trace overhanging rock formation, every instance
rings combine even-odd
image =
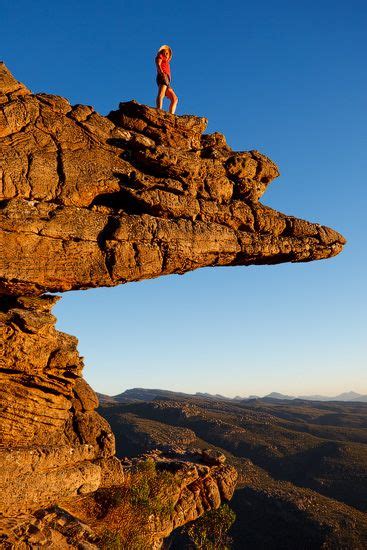
[[[31,294],[114,285],[174,273],[182,273],[203,266],[258,264],[307,261],[326,258],[339,253],[345,241],[340,234],[328,228],[284,215],[258,202],[266,187],[279,173],[275,164],[257,151],[233,152],[221,134],[204,135],[206,119],[189,116],[179,117],[132,102],[121,104],[119,110],[104,118],[90,107],[79,105],[73,107],[63,98],[42,94],[34,95],[14,79],[2,63],[0,67],[0,160],[1,164],[0,191],[0,291],[4,294]]]
[[[259,200],[270,182],[279,175],[276,164],[258,151],[233,152],[221,134],[205,135],[206,119],[190,116],[176,116],[132,102],[124,103],[105,118],[88,106],[72,106],[64,98],[43,94],[33,94],[10,74],[4,64],[0,64],[0,382],[2,392],[0,453],[4,502],[3,514],[9,516],[57,503],[59,499],[89,492],[119,475],[114,455],[114,440],[108,425],[94,410],[98,401],[81,377],[82,361],[77,352],[75,339],[56,331],[50,310],[55,298],[43,294],[119,284],[175,273],[182,273],[201,267],[299,262],[328,258],[339,253],[346,240],[332,229],[288,216],[262,205]]]

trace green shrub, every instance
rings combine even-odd
[[[179,481],[174,474],[164,469],[160,469],[153,460],[147,459],[146,461],[138,463],[133,469],[126,474],[124,485],[120,487],[111,487],[97,491],[94,496],[95,501],[98,505],[98,518],[103,520],[109,526],[109,530],[103,530],[101,541],[101,550],[145,550],[149,548],[151,534],[149,530],[151,516],[155,516],[159,521],[164,521],[171,517],[174,511],[175,495],[178,496],[178,487]]]
[[[187,534],[197,550],[229,550],[232,541],[228,535],[229,530],[235,521],[236,515],[226,503],[216,510],[211,510],[194,522],[187,526],[186,531]]]
[[[142,478],[130,488],[130,497],[131,501],[134,506],[147,506],[149,503],[150,493],[149,480],[146,478]]]
[[[166,495],[172,491],[172,487],[178,482],[175,477],[171,472],[157,470],[155,462],[149,459],[138,465],[132,476],[133,483],[130,489],[130,499],[131,503],[147,515],[157,515],[163,518],[170,516],[174,510],[174,506],[173,501]]]

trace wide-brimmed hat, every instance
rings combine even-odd
[[[172,57],[172,49],[167,45],[163,45],[158,49],[158,53],[164,50],[168,50],[169,52],[169,59],[173,58]]]

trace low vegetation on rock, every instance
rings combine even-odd
[[[159,547],[161,540],[156,538],[155,524],[158,517],[167,522],[174,514],[175,501],[169,497],[172,493],[172,487],[177,487],[179,480],[174,474],[168,471],[159,471],[154,460],[147,459],[140,461],[130,468],[125,470],[124,480],[120,485],[98,490],[82,501],[75,505],[74,514],[84,514],[94,526],[94,530],[98,535],[98,544],[102,549],[120,550],[118,549],[144,550],[155,546]]]
[[[78,500],[69,501],[66,505],[68,511],[92,525],[97,543],[103,548],[142,550],[160,548],[164,539],[176,528],[196,519],[203,514],[208,518],[207,512],[219,508],[223,500],[229,500],[232,496],[237,476],[235,469],[222,463],[210,466],[206,465],[204,456],[200,465],[200,453],[178,452],[166,454],[157,451],[136,459],[123,461],[124,471],[124,480],[117,485],[100,489]],[[222,512],[222,516],[220,533],[224,529],[226,513]]]
[[[186,534],[197,550],[229,550],[232,542],[232,540],[227,533],[235,521],[236,515],[227,504],[223,504],[219,509],[210,511],[203,515],[195,522],[188,525],[185,529]]]

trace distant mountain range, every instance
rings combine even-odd
[[[194,396],[198,397],[223,401],[240,401],[261,400],[265,401],[274,400],[288,401],[293,400],[318,401],[328,402],[332,401],[345,402],[362,402],[367,403],[367,395],[360,394],[353,391],[345,392],[333,397],[320,395],[296,396],[285,395],[277,392],[272,392],[262,397],[254,395],[247,397],[238,396],[231,398],[218,394],[214,394],[197,392]],[[97,393],[101,403],[115,402],[124,403],[128,403],[146,401],[151,401],[155,399],[194,397],[192,394],[159,389],[133,388],[115,396],[109,396]]]
[[[285,395],[275,392],[273,392],[265,396],[264,399],[268,398],[286,400],[292,400],[297,399],[311,401],[332,401],[355,402],[367,402],[367,395],[360,394],[353,391],[348,391],[350,392],[345,392],[332,397],[328,396],[318,395],[305,395],[296,397],[292,396]]]

